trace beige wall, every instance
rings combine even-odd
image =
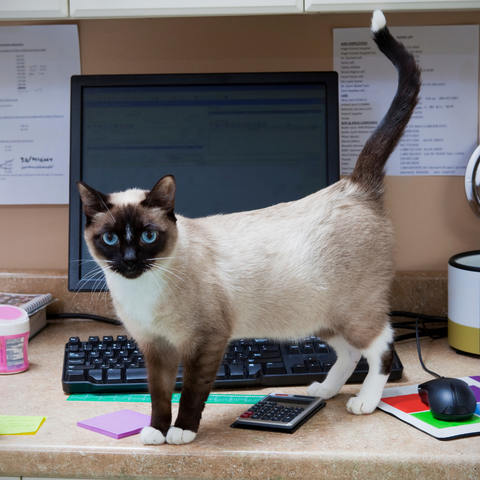
[[[78,20],[83,74],[161,73],[322,70],[331,70],[333,66],[332,28],[369,26],[369,14],[339,14],[335,15],[308,15],[229,17],[134,19],[118,20]],[[471,211],[465,199],[462,177],[419,177],[413,178],[387,177],[387,203],[398,236],[397,269],[422,271],[445,270],[449,256],[456,253],[480,248],[480,222]],[[15,269],[66,269],[68,261],[68,206],[0,206],[0,271]],[[480,11],[470,12],[386,14],[390,26],[415,25],[480,24]],[[0,22],[0,26],[40,22]]]

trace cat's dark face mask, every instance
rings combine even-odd
[[[174,206],[175,180],[171,175],[161,179],[150,192],[138,191],[131,191],[129,199],[128,192],[117,194],[105,195],[78,181],[78,186],[87,220],[85,228],[85,238],[91,253],[97,261],[101,261],[106,273],[113,272],[129,279],[136,279],[149,270],[153,269],[158,261],[168,256],[176,237]]]

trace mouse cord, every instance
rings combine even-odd
[[[415,329],[417,346],[417,350],[419,358],[421,365],[426,372],[437,378],[442,378],[441,376],[434,372],[428,369],[425,365],[422,358],[421,351],[419,336],[418,328],[418,324],[419,318],[415,318]]]

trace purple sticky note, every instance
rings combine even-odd
[[[139,433],[143,427],[150,425],[151,416],[125,409],[123,410],[102,415],[83,421],[77,422],[77,426],[105,435],[118,439]]]

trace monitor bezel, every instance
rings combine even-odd
[[[323,72],[212,73],[202,74],[143,74],[121,75],[77,75],[71,77],[70,172],[69,193],[69,240],[68,291],[83,292],[106,291],[106,284],[97,280],[82,280],[80,273],[81,238],[83,234],[82,215],[82,207],[76,181],[82,180],[82,111],[83,89],[87,87],[163,86],[170,86],[261,85],[302,84],[322,84],[326,85],[327,131],[327,184],[330,185],[339,180],[339,138],[338,75],[336,71]]]

